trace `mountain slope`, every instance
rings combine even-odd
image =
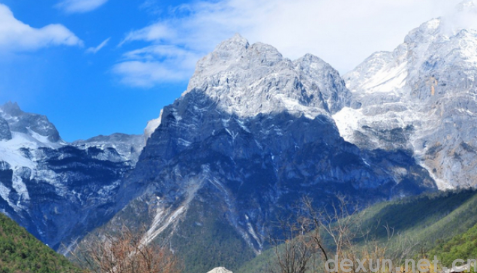
[[[373,149],[379,148],[387,150],[402,149],[413,149],[416,160],[429,171],[441,189],[448,188],[476,186],[476,151],[475,127],[477,107],[475,80],[477,76],[477,31],[472,29],[451,29],[449,19],[439,18],[428,21],[410,32],[402,43],[392,52],[377,52],[344,77],[351,92],[353,102],[338,113],[334,117],[341,134],[344,138],[362,148]],[[469,8],[476,8],[472,1],[465,1],[457,7],[463,13]]]
[[[124,174],[133,168],[144,143],[143,136],[114,135],[106,137],[101,136],[90,140],[76,142],[71,144],[64,142],[53,124],[44,116],[23,112],[15,103],[8,103],[0,107],[0,198],[0,211],[12,218],[43,242],[58,250],[61,244],[68,245],[105,221],[111,212],[112,203],[120,180]]]
[[[59,272],[83,272],[73,265],[64,257],[58,254],[38,240],[24,229],[20,227],[12,220],[0,213],[0,254],[0,267],[3,272]]]
[[[217,46],[216,50],[201,60],[186,92],[172,104],[161,111],[160,120],[150,123],[158,126],[150,136],[135,168],[120,185],[116,207],[119,212],[100,232],[105,232],[123,224],[130,226],[146,225],[149,229],[143,240],[150,242],[158,238],[170,239],[172,248],[184,258],[188,272],[205,272],[217,266],[224,266],[234,271],[240,264],[258,254],[266,247],[266,237],[271,221],[280,216],[291,215],[303,196],[308,194],[319,206],[324,206],[339,194],[348,196],[364,205],[382,200],[436,190],[435,184],[426,171],[416,164],[409,151],[362,150],[342,139],[331,116],[347,104],[349,93],[338,73],[321,59],[308,55],[295,61],[284,58],[271,46],[260,44],[249,45],[245,39],[237,35]]]
[[[393,257],[392,253],[399,250],[405,242],[417,243],[407,257],[412,258],[417,254],[424,252],[432,259],[436,254],[443,266],[451,266],[453,259],[458,258],[463,259],[476,258],[466,254],[475,253],[474,240],[468,240],[464,242],[461,238],[475,237],[475,226],[477,222],[477,192],[473,190],[463,190],[452,192],[441,192],[406,198],[389,202],[383,202],[367,208],[364,212],[359,214],[363,230],[368,231],[367,238],[381,242],[387,242],[387,257]],[[245,264],[238,270],[233,271],[239,273],[253,273],[266,272],[267,267],[271,264],[276,263],[276,257],[273,250],[268,250],[253,260]],[[388,242],[389,233],[384,226],[389,226],[394,235]]]

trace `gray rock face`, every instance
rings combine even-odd
[[[81,149],[88,149],[95,147],[106,152],[98,155],[97,159],[115,162],[120,162],[129,161],[132,166],[135,165],[145,144],[144,135],[131,135],[116,133],[108,136],[100,135],[84,141],[82,140],[73,142],[73,145]]]
[[[292,214],[303,196],[307,195],[319,206],[328,206],[339,193],[363,204],[437,189],[425,169],[417,165],[409,151],[361,150],[341,138],[331,115],[343,107],[349,94],[337,72],[311,54],[293,62],[285,59],[271,46],[261,44],[249,45],[242,37],[236,36],[218,46],[216,50],[199,62],[196,72],[183,96],[162,110],[159,125],[147,142],[136,166],[120,186],[116,208],[119,212],[106,227],[114,228],[123,224],[134,226],[145,223],[149,228],[144,240],[150,242],[160,235],[171,238],[171,246],[185,257],[187,269],[196,266],[190,258],[202,261],[202,267],[196,267],[194,272],[205,271],[217,265],[213,261],[221,261],[225,257],[237,257],[235,264],[230,261],[223,266],[234,269],[241,260],[246,260],[261,252],[265,245],[267,232],[277,217]],[[227,238],[228,247],[220,247],[222,238]],[[190,238],[194,238],[194,248],[189,247]]]
[[[415,157],[421,165],[428,169],[440,188],[469,187],[477,185],[477,162],[475,154],[477,143],[475,137],[477,130],[475,126],[477,119],[477,88],[475,82],[477,75],[477,31],[462,29],[449,33],[445,19],[433,19],[410,32],[403,43],[392,52],[381,52],[374,54],[345,77],[348,88],[353,92],[353,100],[351,104],[359,107],[347,107],[335,115],[334,118],[344,138],[362,148],[373,149],[380,148],[388,150],[399,149],[413,150]]]
[[[10,140],[12,137],[8,123],[6,120],[0,117],[0,141],[3,140]]]
[[[8,103],[0,108],[0,134],[3,138],[0,142],[0,211],[9,216],[50,247],[57,249],[63,244],[68,245],[110,218],[116,194],[121,178],[134,167],[143,145],[143,137],[120,134],[98,137],[69,144],[61,140],[53,124],[49,123],[46,117],[34,114],[24,113],[15,103]]]

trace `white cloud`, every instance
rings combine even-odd
[[[110,39],[111,38],[108,38],[102,42],[97,46],[95,47],[91,47],[86,50],[87,53],[90,53],[95,54],[108,44],[108,43]]]
[[[473,0],[462,1],[456,8],[448,8],[444,16],[444,27],[443,31],[448,35],[454,34],[462,29],[477,29],[477,1]]]
[[[57,24],[51,24],[41,28],[34,28],[16,19],[11,11],[7,6],[0,4],[0,51],[7,52],[30,51],[45,47],[58,45],[77,46],[82,46],[82,41],[63,25]]]
[[[182,5],[175,8],[170,16],[161,18],[153,24],[127,34],[123,43],[131,43],[135,41],[145,41],[155,45],[159,44],[179,47],[191,53],[190,57],[195,61],[201,56],[211,51],[221,41],[239,33],[251,42],[264,42],[274,46],[287,57],[294,59],[309,53],[319,56],[343,73],[352,69],[375,51],[391,50],[401,43],[408,32],[431,18],[438,17],[457,4],[459,0],[362,0],[358,1],[344,0],[236,0],[206,1],[202,0],[190,5]],[[160,62],[162,70],[171,71],[176,69],[167,57]]]
[[[105,4],[108,0],[64,0],[62,1],[55,6],[60,9],[61,9],[67,13],[83,13],[91,11],[96,9]]]

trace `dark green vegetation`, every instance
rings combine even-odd
[[[408,237],[420,242],[420,247],[429,250],[436,245],[437,240],[447,240],[458,234],[464,233],[477,223],[477,192],[472,190],[463,190],[455,192],[443,192],[427,194],[395,201],[378,204],[369,208],[363,220],[363,225],[371,228],[375,226],[371,233],[377,240],[383,240],[387,238],[387,230],[382,226],[386,225],[393,229],[395,234]]]
[[[404,240],[414,246],[408,256],[412,257],[423,253],[431,258],[436,254],[444,266],[449,266],[455,258],[465,259],[477,257],[477,191],[471,190],[455,191],[432,193],[374,205],[367,209],[363,214],[359,214],[362,218],[362,229],[369,231],[368,239],[382,243],[387,242],[390,254],[398,250]],[[245,264],[238,270],[233,272],[242,273],[248,273],[263,272],[270,263],[274,263],[275,255],[272,250],[268,250],[251,261]],[[384,226],[388,226],[393,236],[388,240],[388,231]],[[360,244],[359,240],[355,243]]]
[[[82,272],[78,268],[74,266],[64,257],[58,254],[38,240],[8,217],[0,213],[0,273],[15,272],[33,272],[37,273],[64,272]]]
[[[434,257],[434,254],[442,263],[442,264],[448,267],[451,267],[454,260],[459,259],[464,259],[464,260],[477,258],[477,225],[474,226],[466,232],[458,235],[457,235],[450,240],[446,242],[445,240],[438,240],[438,245],[434,249],[430,251],[430,257]]]

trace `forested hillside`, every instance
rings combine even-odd
[[[26,272],[45,273],[56,272],[60,273],[71,272],[81,272],[81,270],[74,266],[64,257],[45,245],[5,215],[0,214],[0,273]]]

